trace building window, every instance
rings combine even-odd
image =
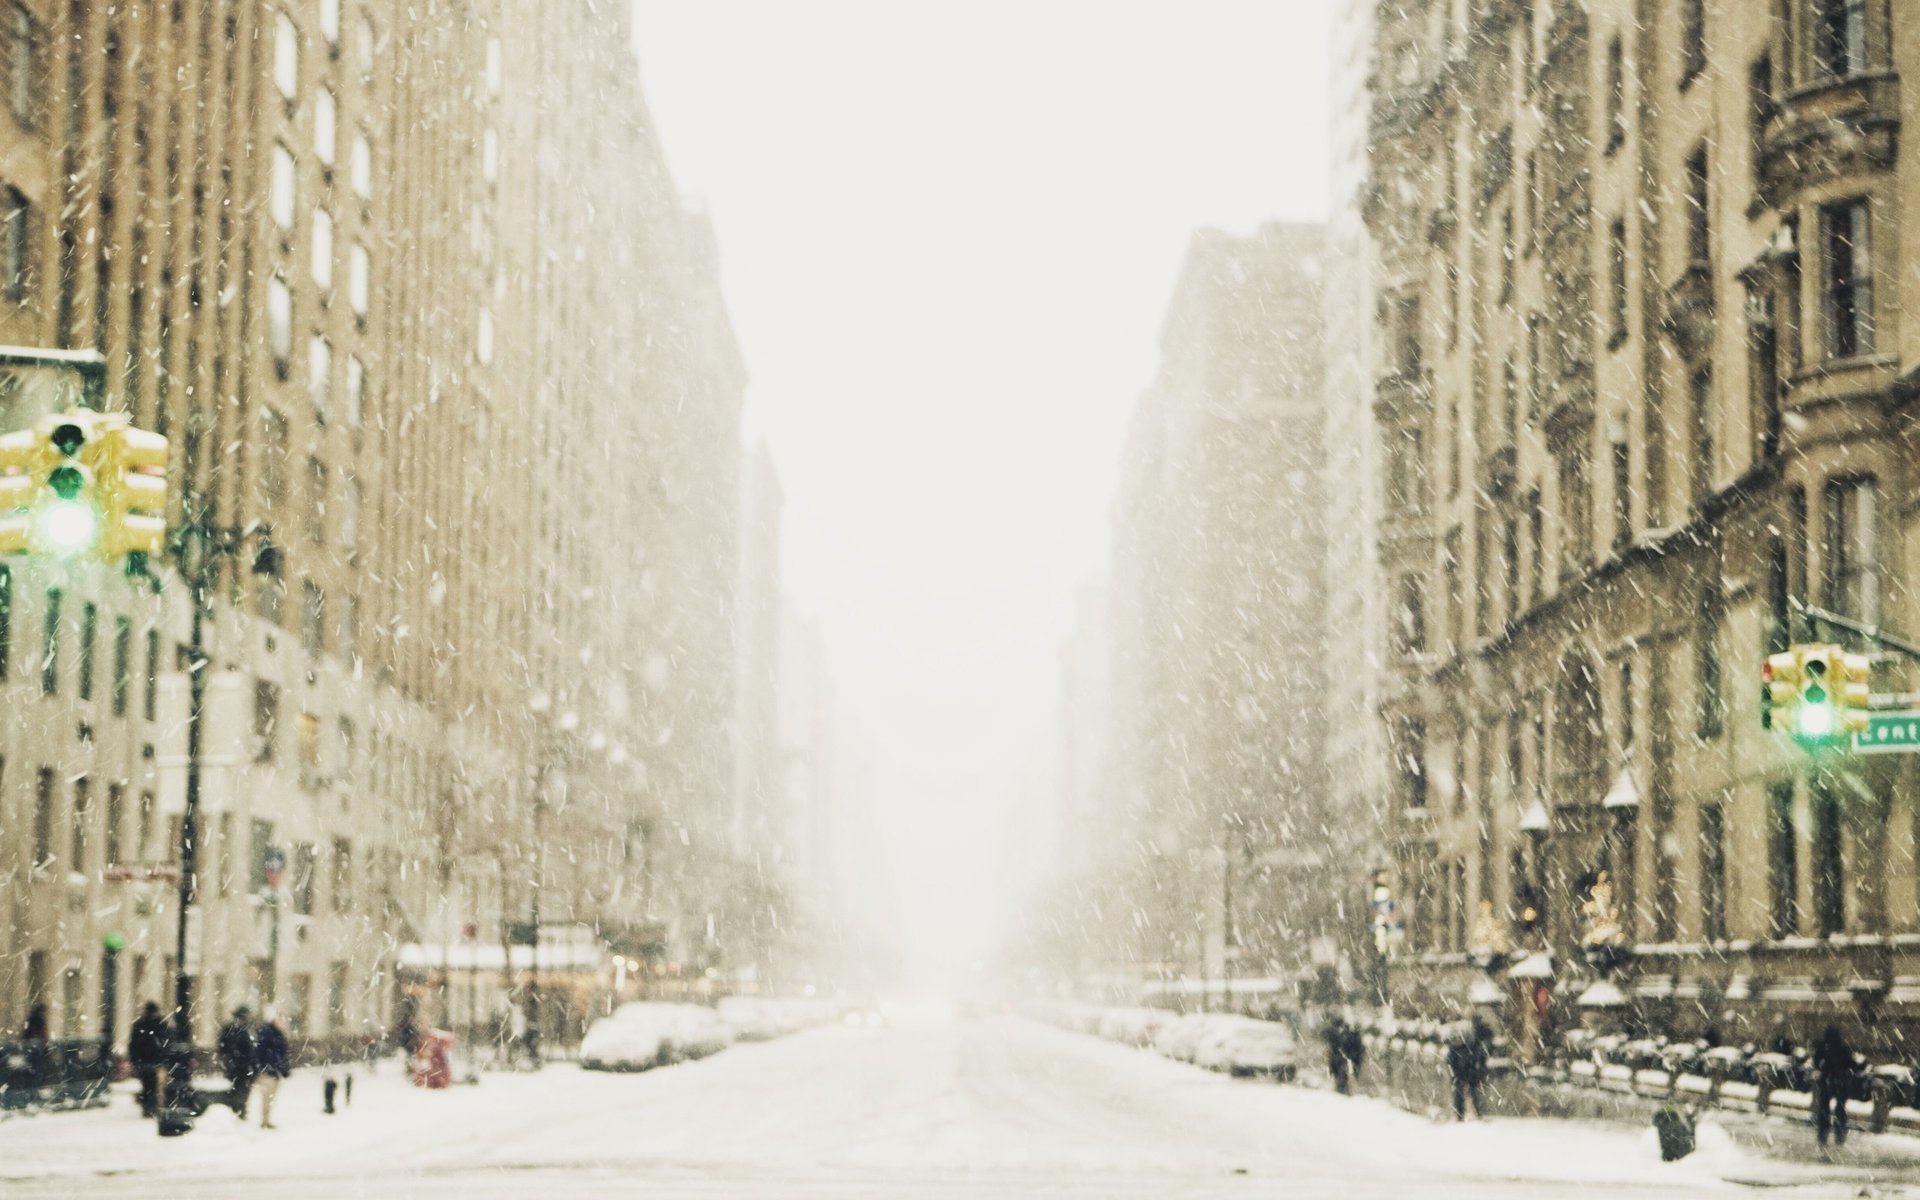
[[[1398,299],[1395,310],[1395,366],[1402,376],[1410,378],[1418,375],[1422,368],[1422,356],[1420,318],[1420,298],[1416,295],[1406,295]]]
[[[1726,916],[1726,856],[1723,806],[1717,802],[1701,805],[1699,812],[1700,866],[1701,870],[1702,936],[1709,943],[1723,942],[1727,939]]]
[[[1588,560],[1591,550],[1592,512],[1588,466],[1585,458],[1575,446],[1563,452],[1559,464],[1561,544],[1562,574],[1570,579]]]
[[[303,586],[302,639],[304,649],[310,654],[316,655],[324,651],[325,627],[325,596],[321,588],[312,581],[304,581]]]
[[[370,77],[374,68],[377,43],[376,32],[370,19],[362,17],[358,25],[356,40],[356,59],[363,77]]]
[[[277,15],[274,54],[274,81],[282,96],[290,103],[297,99],[299,72],[299,40],[298,33],[290,16],[283,12]]]
[[[1761,161],[1765,127],[1774,112],[1773,90],[1774,86],[1771,56],[1762,56],[1748,67],[1748,111],[1751,157],[1757,178]]]
[[[127,617],[119,616],[115,618],[112,648],[112,672],[111,695],[112,713],[117,716],[124,715],[127,709],[131,646],[131,624]]]
[[[320,0],[319,9],[319,25],[321,33],[329,44],[338,44],[340,30],[340,0]]]
[[[43,768],[37,771],[33,827],[33,853],[32,864],[37,869],[50,865],[53,860],[51,849],[53,837],[54,774],[52,770]]]
[[[68,864],[70,872],[85,872],[88,867],[88,835],[91,822],[91,787],[89,778],[83,775],[73,780],[72,806],[70,816],[70,858]]]
[[[80,700],[92,700],[94,692],[98,614],[97,605],[90,601],[83,604],[78,667],[78,690]]]
[[[1396,634],[1397,648],[1402,659],[1424,654],[1426,648],[1426,625],[1423,588],[1417,575],[1410,573],[1402,575],[1399,586],[1399,610]]]
[[[296,726],[298,759],[303,782],[313,786],[320,781],[322,765],[321,756],[321,722],[318,716],[310,712],[301,712]]]
[[[1501,221],[1502,236],[1501,245],[1500,282],[1499,303],[1503,306],[1511,305],[1514,296],[1516,247],[1513,210],[1509,207],[1503,211]]]
[[[1827,355],[1831,359],[1843,359],[1872,354],[1875,344],[1872,268],[1868,202],[1863,197],[1827,206],[1821,211],[1826,292]]]
[[[1544,519],[1541,493],[1536,489],[1529,491],[1527,498],[1529,555],[1528,560],[1528,593],[1529,603],[1537,603],[1543,594],[1544,562]]]
[[[329,489],[329,473],[326,464],[316,457],[310,457],[307,470],[307,500],[306,531],[309,543],[322,546],[325,542],[325,521]]]
[[[312,223],[311,246],[311,274],[314,282],[322,292],[330,290],[333,282],[333,220],[329,211],[323,208],[314,210]]]
[[[332,911],[338,915],[351,912],[352,890],[352,855],[350,842],[344,839],[334,839],[332,856],[332,875],[329,891]]]
[[[9,48],[10,98],[14,117],[21,127],[31,129],[38,125],[39,99],[42,89],[39,73],[39,30],[31,12],[23,3],[12,6],[10,21],[11,44]]]
[[[258,761],[271,762],[276,757],[277,741],[277,727],[280,698],[279,686],[264,680],[257,680],[254,693],[253,733],[258,745]]]
[[[286,232],[293,228],[297,194],[296,165],[291,152],[283,143],[276,143],[272,151],[269,202],[270,214],[276,226]]]
[[[1766,786],[1766,895],[1771,937],[1794,937],[1799,934],[1799,841],[1793,825],[1793,780],[1776,780]]]
[[[489,37],[485,45],[484,76],[488,94],[494,98],[502,94],[504,78],[502,47],[499,37]]]
[[[1605,152],[1612,154],[1624,144],[1627,130],[1626,107],[1626,77],[1623,38],[1616,33],[1610,40],[1607,50],[1607,79],[1608,133]]]
[[[317,857],[316,847],[310,843],[296,843],[291,868],[291,892],[294,911],[301,915],[312,915],[314,898],[314,880]]]
[[[104,854],[103,865],[114,866],[124,861],[123,829],[125,818],[125,785],[117,782],[109,785],[107,793],[103,847]]]
[[[1845,930],[1845,874],[1840,800],[1826,776],[1821,774],[1813,783],[1812,883],[1817,935],[1826,937],[1841,933]]]
[[[357,636],[359,620],[359,601],[357,597],[349,595],[340,607],[339,638],[338,644],[341,656],[350,662],[354,659],[357,651]]]
[[[345,482],[340,500],[339,527],[340,545],[350,553],[358,548],[358,531],[362,494],[362,486],[357,477],[349,477]]]
[[[314,120],[314,150],[319,161],[328,169],[335,164],[337,131],[337,103],[331,90],[322,89],[315,95]]]
[[[363,423],[365,380],[365,369],[357,355],[350,355],[347,362],[346,373],[346,418],[349,425],[354,428],[360,428]]]
[[[1725,714],[1721,636],[1723,600],[1718,587],[1710,585],[1703,589],[1699,602],[1698,667],[1700,698],[1698,733],[1702,739],[1716,738],[1723,732]]]
[[[1686,196],[1689,257],[1693,264],[1707,264],[1711,256],[1710,184],[1708,151],[1704,143],[1690,155],[1686,164],[1687,187]]]
[[[483,179],[490,184],[497,181],[499,168],[499,139],[496,131],[490,127],[483,131],[482,140],[482,169]]]
[[[1705,26],[1705,0],[1682,0],[1682,29],[1681,40],[1682,60],[1681,87],[1685,88],[1706,66]]]
[[[310,336],[308,360],[308,392],[315,422],[323,427],[326,422],[331,388],[331,345],[327,338],[318,334]]]
[[[146,634],[146,669],[143,687],[143,718],[149,722],[157,720],[157,707],[159,674],[160,637],[157,629],[149,629]]]
[[[366,317],[369,305],[370,265],[368,253],[363,245],[356,243],[351,247],[349,261],[348,296],[353,312],[360,317]]]
[[[1813,49],[1818,70],[1832,79],[1846,79],[1863,73],[1867,68],[1866,37],[1866,0],[1813,0]]]
[[[290,288],[284,276],[276,274],[269,279],[267,298],[268,332],[269,347],[274,359],[277,373],[281,379],[287,378],[291,349],[293,302]]]
[[[57,694],[59,677],[59,652],[63,594],[60,589],[54,588],[47,591],[41,666],[41,690],[43,695],[50,696]]]
[[[1624,218],[1612,221],[1609,238],[1609,298],[1610,326],[1608,342],[1610,347],[1616,348],[1625,342],[1628,336],[1629,289],[1627,228]]]
[[[286,491],[286,470],[289,447],[289,428],[286,418],[273,409],[262,409],[262,454],[259,466],[258,481],[263,505],[270,515],[276,515],[284,502]]]
[[[1747,304],[1750,402],[1758,456],[1764,461],[1778,454],[1781,429],[1780,393],[1777,326],[1774,317],[1774,297],[1771,291],[1749,293]]]
[[[1616,552],[1625,550],[1631,543],[1633,534],[1632,511],[1631,447],[1627,440],[1623,437],[1614,439],[1611,445],[1614,529],[1613,534],[1613,545]]]
[[[1715,453],[1712,373],[1710,367],[1702,366],[1691,378],[1691,406],[1693,433],[1693,491],[1696,503],[1704,504],[1713,491],[1716,464]]]
[[[355,193],[364,199],[371,199],[371,156],[370,143],[364,131],[356,131],[351,148],[349,169],[351,185]]]
[[[493,362],[494,352],[494,321],[490,310],[484,307],[479,310],[476,340],[476,356],[480,365],[489,365]]]
[[[5,290],[7,298],[15,302],[23,302],[28,298],[30,283],[32,232],[32,212],[30,203],[22,193],[9,187],[6,198],[5,229]]]
[[[1877,551],[1877,497],[1875,481],[1866,477],[1831,481],[1826,488],[1826,587],[1828,604],[1837,611],[1869,625],[1879,624],[1880,576]]]
[[[1428,798],[1428,784],[1425,764],[1426,744],[1425,722],[1417,718],[1402,718],[1396,731],[1395,752],[1402,804],[1406,810],[1425,810]]]

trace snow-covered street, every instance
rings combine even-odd
[[[212,1112],[192,1136],[163,1142],[120,1095],[111,1110],[0,1121],[0,1193],[10,1197],[411,1197],[415,1196],[900,1197],[1335,1197],[1587,1196],[1615,1184],[1649,1196],[1729,1192],[1740,1182],[1790,1185],[1815,1173],[1747,1157],[1707,1130],[1702,1151],[1684,1164],[1661,1165],[1648,1133],[1550,1122],[1439,1125],[1376,1101],[1229,1079],[1104,1042],[1010,1019],[949,1022],[927,1019],[880,1029],[825,1028],[771,1043],[739,1046],[711,1060],[638,1075],[594,1074],[559,1065],[536,1075],[488,1076],[481,1086],[430,1094],[405,1086],[392,1067],[357,1082],[353,1107],[331,1118],[320,1113],[318,1072],[298,1072],[283,1094],[274,1132]],[[1860,1182],[1810,1191],[1811,1195],[1856,1195]]]

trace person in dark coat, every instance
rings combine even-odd
[[[1329,1073],[1338,1092],[1343,1095],[1349,1093],[1351,1084],[1351,1062],[1347,1054],[1348,1046],[1347,1023],[1343,1017],[1337,1014],[1329,1018],[1323,1029],[1322,1035],[1327,1045]]]
[[[1457,1119],[1465,1121],[1469,1099],[1476,1119],[1484,1114],[1482,1087],[1487,1070],[1488,1050],[1476,1027],[1463,1024],[1454,1030],[1447,1049],[1447,1060],[1452,1079],[1453,1103]]]
[[[254,1060],[262,1102],[262,1129],[275,1128],[271,1120],[272,1107],[280,1084],[291,1072],[291,1051],[282,1020],[277,1014],[273,1014],[259,1029],[254,1042]]]
[[[243,1005],[235,1009],[230,1020],[222,1026],[217,1037],[216,1050],[223,1074],[229,1082],[229,1105],[236,1114],[244,1118],[255,1076],[255,1048],[249,1008]]]
[[[1340,1051],[1347,1063],[1351,1084],[1357,1088],[1366,1052],[1365,1042],[1361,1030],[1354,1024],[1343,1019],[1342,1023]]]
[[[1837,1025],[1828,1024],[1813,1048],[1815,1124],[1819,1143],[1824,1146],[1828,1140],[1830,1127],[1837,1144],[1845,1144],[1848,1124],[1847,1100],[1852,1091],[1857,1068],[1854,1053],[1841,1034]]]
[[[45,1042],[49,1038],[47,1010],[45,1003],[36,1003],[30,1009],[21,1036],[21,1040]]]
[[[139,1102],[143,1115],[154,1116],[160,1101],[159,1075],[166,1059],[168,1028],[156,1002],[148,1001],[144,1005],[141,1013],[131,1024],[127,1046],[128,1060],[140,1083]]]

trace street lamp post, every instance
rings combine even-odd
[[[251,566],[255,574],[275,574],[278,556],[260,527],[220,529],[212,524],[205,496],[191,489],[185,502],[187,520],[174,550],[179,572],[189,591],[190,617],[187,673],[189,690],[185,792],[180,830],[174,993],[174,1043],[169,1059],[167,1094],[159,1126],[162,1136],[174,1136],[191,1130],[196,1105],[191,1082],[193,1039],[190,1011],[191,977],[189,955],[190,916],[197,888],[197,856],[208,663],[205,628],[211,617],[215,557],[237,554],[249,537],[259,532],[263,540]]]

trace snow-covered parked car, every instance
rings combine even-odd
[[[1217,1062],[1206,1064],[1218,1070],[1224,1070],[1235,1076],[1269,1075],[1283,1082],[1291,1082],[1296,1076],[1298,1048],[1296,1038],[1286,1026],[1271,1022],[1255,1021],[1244,1027],[1234,1030],[1221,1039],[1216,1052]]]
[[[716,1011],[699,1005],[659,1002],[630,1002],[617,1008],[610,1020],[622,1023],[638,1031],[655,1035],[660,1041],[660,1060],[662,1064],[705,1057],[725,1049],[733,1040],[732,1032]]]
[[[1154,1039],[1154,1046],[1162,1054],[1177,1061],[1193,1062],[1198,1048],[1198,1043],[1214,1018],[1208,1014],[1187,1014],[1168,1021],[1161,1026]]]
[[[663,1043],[658,1032],[644,1025],[609,1017],[596,1021],[587,1031],[581,1043],[580,1062],[585,1069],[615,1071],[642,1071],[662,1064]]]

